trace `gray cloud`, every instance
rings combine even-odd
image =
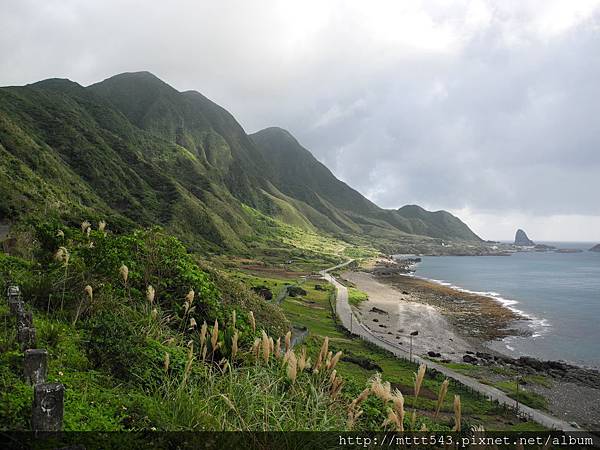
[[[515,2],[462,1],[382,2],[375,7],[359,1],[303,2],[292,5],[274,1],[176,2],[88,1],[4,2],[0,8],[0,84],[22,84],[53,76],[67,77],[86,85],[122,71],[149,70],[179,89],[197,89],[230,110],[250,132],[271,125],[286,127],[338,176],[382,206],[395,207],[408,203],[456,211],[486,238],[507,238],[517,226],[531,227],[544,239],[600,239],[600,132],[600,20],[598,2],[539,1]],[[579,236],[570,234],[574,226]]]

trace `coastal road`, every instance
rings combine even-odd
[[[440,364],[413,355],[413,361],[417,363],[423,363],[431,368],[489,398],[516,410],[533,421],[547,428],[565,431],[582,431],[572,426],[567,422],[522,404],[509,397],[502,391],[494,387],[481,383],[477,380],[452,370]],[[408,352],[404,349],[375,335],[370,329],[360,322],[353,313],[348,300],[348,289],[336,280],[329,272],[346,266],[355,260],[350,260],[320,272],[320,274],[336,288],[336,312],[343,326],[353,334],[388,351],[401,358],[408,359]]]

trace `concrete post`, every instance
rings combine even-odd
[[[24,312],[24,302],[17,297],[9,297],[8,299],[10,312],[13,316],[17,317]]]
[[[33,325],[33,321],[32,312],[30,311],[26,311],[23,309],[19,309],[17,312],[17,329],[24,328],[34,328]]]
[[[31,384],[34,385],[45,383],[48,370],[48,352],[44,349],[27,349],[24,353],[24,376],[26,381]]]
[[[34,432],[51,432],[62,431],[63,425],[64,403],[64,385],[57,383],[46,383],[34,385],[34,397],[32,411],[32,428]]]
[[[35,348],[36,344],[36,332],[34,328],[26,327],[17,329],[17,339],[20,344],[23,351],[29,349]]]
[[[21,295],[19,286],[13,285],[12,285],[8,287],[7,292],[7,296],[10,298],[20,298],[20,294]]]

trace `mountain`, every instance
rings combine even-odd
[[[520,229],[519,228],[516,232],[515,238],[514,245],[521,246],[534,246],[535,244],[534,242],[530,240],[524,230]]]
[[[345,183],[336,178],[328,168],[321,163],[288,132],[280,128],[272,127],[258,132],[250,136],[262,152],[264,159],[270,161],[274,171],[271,178],[277,189],[291,197],[301,200],[324,215],[338,228],[377,236],[419,235],[451,240],[459,240],[479,242],[480,238],[474,233],[459,219],[445,211],[429,212],[416,205],[405,206],[397,210],[387,210],[380,208]]]
[[[147,71],[121,74],[87,87],[65,79],[51,79],[25,86],[0,88],[0,217],[0,221],[13,220],[34,211],[57,215],[71,221],[106,218],[115,227],[161,224],[189,243],[208,249],[244,250],[254,245],[258,236],[263,236],[270,217],[307,230],[332,234],[341,238],[368,237],[377,245],[385,242],[387,246],[413,239],[440,239],[479,242],[479,238],[460,220],[446,212],[428,212],[414,205],[390,211],[382,209],[339,180],[291,135],[280,128],[269,128],[249,136],[229,112],[195,91],[180,92]]]
[[[600,252],[600,244],[598,244],[594,246],[589,249],[589,251],[596,252]]]

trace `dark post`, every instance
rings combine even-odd
[[[34,385],[45,383],[48,370],[48,352],[44,349],[27,349],[24,353],[24,376],[26,381],[31,384]]]
[[[12,315],[18,318],[18,317],[24,313],[24,302],[17,297],[9,297],[8,302],[9,300],[9,308]]]
[[[36,332],[34,328],[26,327],[17,329],[17,339],[20,344],[23,351],[28,349],[35,348],[36,344]]]
[[[64,385],[57,383],[45,383],[34,386],[34,398],[32,410],[32,428],[34,432],[51,432],[62,431],[63,425],[64,403]]]
[[[24,308],[20,308],[17,312],[17,327],[18,329],[23,328],[33,328],[33,319],[32,312],[30,311],[25,311]]]

